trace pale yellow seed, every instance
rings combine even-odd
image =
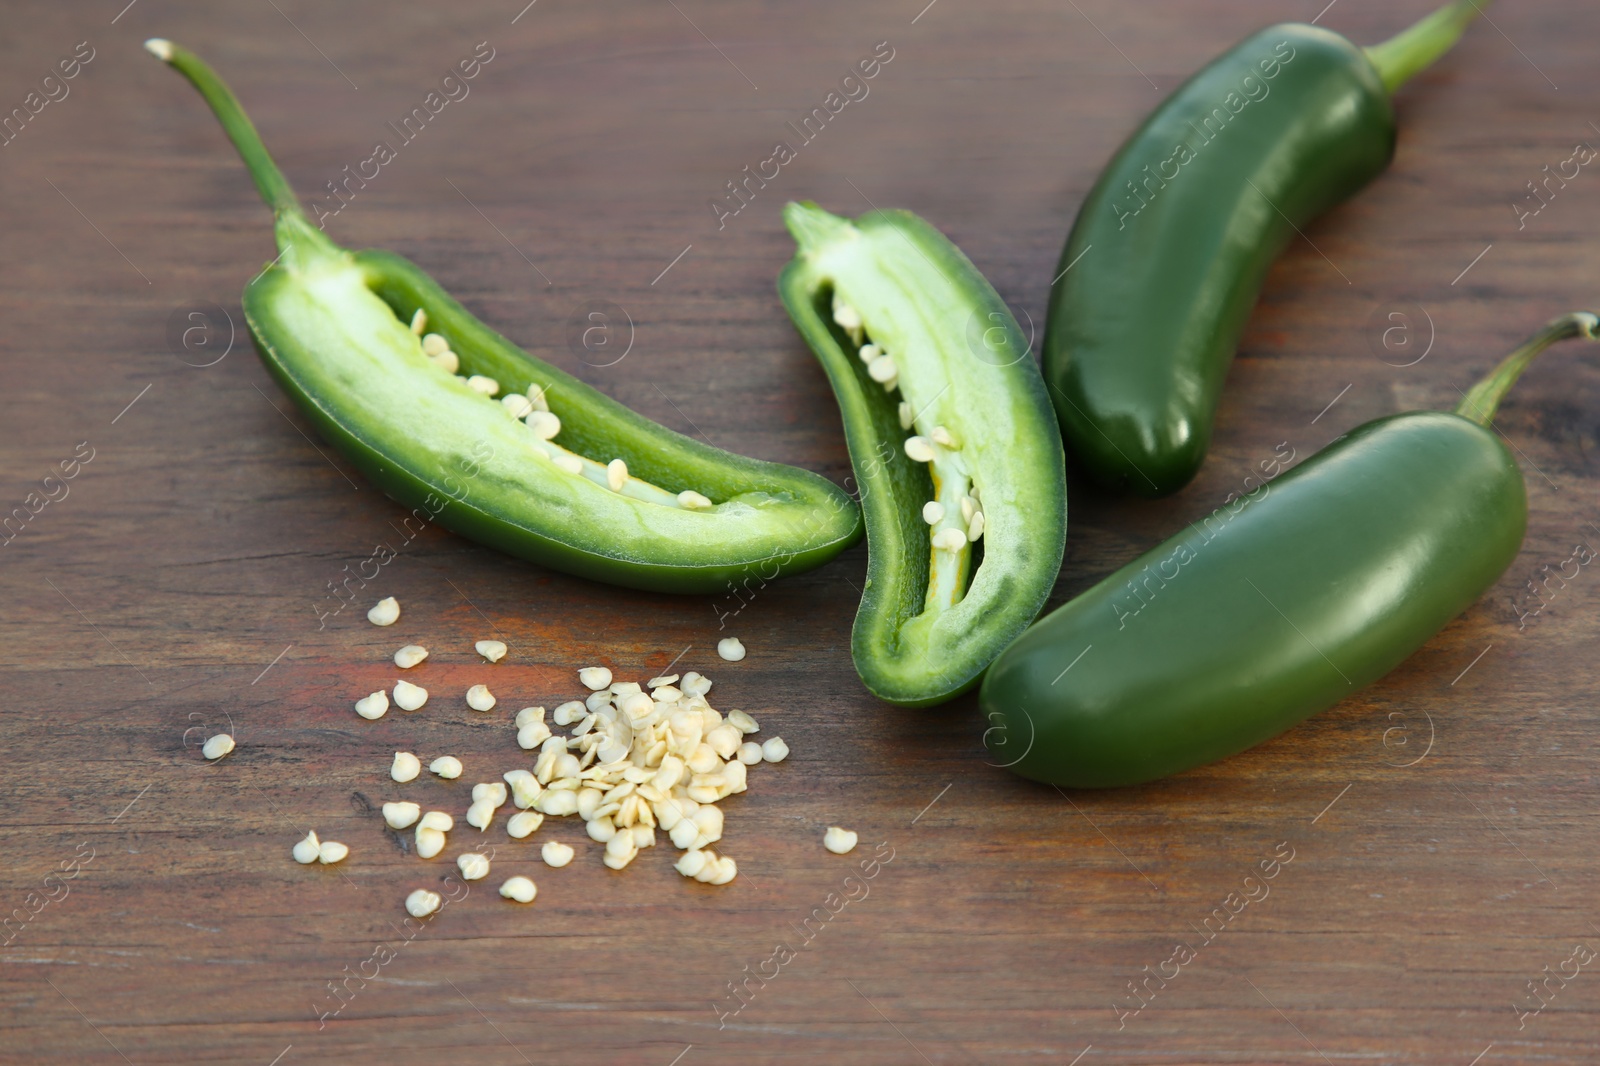
[[[440,907],[442,902],[440,894],[423,889],[417,889],[408,895],[405,902],[405,908],[411,916],[420,919],[435,913]]]
[[[610,461],[606,467],[607,485],[614,492],[621,492],[629,479],[627,463],[622,459],[618,458]]]
[[[901,428],[908,431],[911,429],[914,423],[914,415],[912,407],[909,402],[903,401],[898,406],[898,417]]]
[[[931,539],[932,546],[936,549],[952,552],[960,551],[967,543],[967,538],[965,532],[958,528],[946,528],[934,534]]]
[[[558,868],[568,865],[573,859],[575,852],[568,844],[552,841],[544,844],[541,850],[541,856],[544,862],[551,867]]]
[[[437,333],[428,333],[422,337],[421,346],[424,353],[429,356],[435,356],[449,349],[449,343],[443,336]]]
[[[460,361],[458,355],[453,351],[448,349],[436,355],[429,357],[433,364],[446,372],[453,375],[460,371]]]
[[[737,750],[736,757],[741,764],[752,765],[763,761],[762,746],[750,740],[741,744]]]
[[[485,685],[479,684],[471,687],[466,694],[466,702],[474,711],[486,712],[492,709],[496,704],[496,699]]]
[[[227,734],[218,734],[207,739],[202,746],[202,754],[206,759],[214,761],[222,758],[234,750],[235,744],[233,737]]]
[[[429,768],[431,772],[444,779],[455,779],[461,775],[463,768],[461,761],[453,756],[441,756],[430,763]]]
[[[339,862],[348,856],[350,850],[345,844],[334,841],[321,842],[318,848],[318,861],[322,864],[331,864]]]
[[[824,846],[830,852],[841,855],[846,854],[856,847],[859,834],[833,825],[826,830],[824,838]]]
[[[781,737],[773,737],[764,742],[762,746],[763,757],[766,761],[775,763],[783,761],[788,755],[790,749]]]
[[[500,385],[495,379],[482,375],[472,375],[467,380],[468,387],[487,396],[492,397],[498,394],[500,390]]]
[[[599,691],[608,687],[612,682],[612,673],[610,669],[605,667],[587,667],[579,670],[578,674],[580,682],[592,691]],[[570,707],[570,703],[562,705],[563,708]],[[558,715],[562,708],[558,708]],[[558,724],[563,724],[558,720]]]
[[[410,328],[413,334],[420,336],[426,331],[427,315],[425,310],[419,307],[414,313],[410,322]]]
[[[975,542],[982,537],[985,527],[985,518],[983,512],[975,512],[968,526],[966,535],[969,542]]]
[[[524,876],[514,876],[506,881],[500,886],[499,893],[502,897],[521,903],[531,903],[536,897],[537,889],[533,881]]]
[[[516,839],[523,839],[530,835],[538,829],[545,817],[543,813],[536,811],[521,811],[509,819],[507,823],[507,834]]]
[[[419,828],[442,832],[447,832],[453,829],[454,823],[453,817],[447,812],[436,810],[431,810],[422,815],[418,824]]]
[[[421,708],[429,697],[426,689],[403,680],[396,682],[392,695],[394,704],[404,711],[413,711]]]
[[[392,625],[400,617],[400,607],[395,597],[390,596],[381,600],[370,609],[367,615],[369,622],[378,626],[385,626]]]
[[[500,399],[502,405],[512,418],[520,420],[524,418],[534,410],[533,404],[524,394],[510,393]]]
[[[868,377],[881,384],[887,384],[897,378],[897,367],[893,359],[886,355],[880,355],[867,366]]]
[[[490,663],[496,663],[505,658],[508,650],[504,642],[496,640],[483,640],[475,643],[475,650]]]
[[[394,653],[393,660],[396,666],[402,669],[408,669],[416,666],[426,659],[429,653],[426,648],[418,645],[408,645],[399,649]]]
[[[680,507],[689,510],[705,510],[714,506],[713,502],[707,497],[698,492],[691,490],[685,490],[677,494],[677,500]]]
[[[958,450],[961,446],[959,440],[947,427],[941,425],[935,427],[930,436],[934,442],[950,450]]]
[[[490,870],[490,863],[487,857],[476,852],[469,852],[458,856],[457,864],[462,877],[466,880],[477,880],[486,877]]]
[[[581,475],[583,470],[583,463],[576,455],[562,454],[553,457],[552,462],[560,469],[572,475]]]
[[[404,783],[414,780],[420,773],[421,767],[420,761],[414,754],[407,752],[395,752],[390,774],[394,781]]]
[[[525,422],[534,435],[542,440],[552,440],[561,432],[561,422],[559,417],[553,413],[546,410],[535,410],[526,417]]]
[[[549,412],[546,387],[535,383],[529,385],[526,394],[534,410]]]
[[[734,637],[720,639],[716,648],[719,657],[727,661],[734,662],[743,660],[747,653],[745,647],[739,639]]]
[[[938,501],[929,501],[923,505],[922,512],[923,520],[930,526],[936,525],[944,519],[946,509],[944,505]]]
[[[420,808],[418,804],[407,801],[385,802],[382,807],[382,811],[385,822],[391,828],[397,830],[408,828],[417,822],[420,816]]]
[[[424,859],[430,859],[441,853],[446,843],[446,837],[444,833],[436,829],[431,829],[419,826],[415,833],[414,842],[414,848],[418,857]]]
[[[368,720],[375,720],[382,717],[387,711],[389,707],[389,701],[387,693],[382,690],[378,690],[359,700],[355,704],[355,709],[359,716]]]
[[[301,864],[310,864],[316,862],[319,857],[320,842],[315,831],[309,831],[306,837],[296,843],[291,851],[295,861]]]
[[[933,446],[929,438],[917,435],[906,438],[904,445],[905,452],[910,459],[917,462],[931,462],[934,458],[935,454]]]
[[[882,350],[875,344],[869,343],[862,346],[858,352],[858,356],[863,363],[869,364],[882,354]]]

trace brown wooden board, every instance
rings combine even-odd
[[[449,2],[27,2],[0,12],[0,108],[13,108],[82,40],[95,57],[0,153],[0,418],[6,511],[84,441],[94,457],[1,553],[0,912],[19,914],[0,953],[0,1061],[8,1063],[916,1063],[1581,1063],[1600,1059],[1600,973],[1550,983],[1543,1012],[1522,1016],[1533,983],[1600,938],[1595,676],[1600,576],[1549,579],[1600,524],[1600,374],[1592,351],[1554,351],[1518,386],[1497,423],[1522,456],[1532,512],[1525,550],[1494,590],[1386,680],[1258,750],[1147,788],[1062,795],[990,766],[973,698],[918,713],[882,706],[862,692],[847,652],[866,548],[739,600],[630,593],[543,571],[433,529],[403,542],[400,511],[315,438],[250,352],[239,290],[272,254],[267,212],[201,101],[138,47],[150,35],[191,45],[230,78],[292,180],[308,199],[361,160],[480,41],[496,50],[480,76],[327,225],[338,241],[409,255],[505,335],[652,417],[730,449],[846,478],[848,461],[825,379],[782,312],[772,282],[793,249],[778,216],[786,198],[811,198],[838,212],[910,207],[952,236],[1020,315],[1040,327],[1060,244],[1098,168],[1141,116],[1197,66],[1267,20],[1317,17],[1324,1],[752,3]],[[1074,480],[1058,604],[1218,504],[1282,441],[1304,457],[1362,420],[1416,406],[1441,407],[1544,319],[1600,301],[1600,175],[1585,170],[1520,230],[1511,204],[1583,142],[1600,144],[1599,11],[1579,0],[1497,5],[1449,57],[1402,92],[1400,152],[1390,173],[1307,231],[1272,272],[1228,383],[1212,454],[1194,485],[1161,503],[1112,500]],[[402,943],[403,896],[442,878],[473,829],[431,863],[404,853],[375,810],[399,792],[463,812],[470,784],[526,762],[507,721],[517,707],[571,698],[577,666],[601,662],[639,681],[672,662],[714,677],[713,703],[751,710],[794,751],[724,806],[738,881],[713,889],[674,874],[667,845],[612,873],[574,820],[553,821],[526,843],[491,828],[495,873]],[[880,40],[895,50],[880,76],[721,230],[708,202],[762,161]],[[423,712],[364,723],[351,702],[392,678],[392,650],[415,639],[434,651],[417,673],[436,695]],[[1386,38],[1432,5],[1342,0],[1320,20],[1364,43]],[[464,778],[395,786],[384,773],[395,748],[463,757]],[[1208,943],[1203,923],[1276,848],[1293,860]],[[351,608],[319,623],[330,589],[384,543],[399,553]],[[339,867],[298,867],[289,846],[309,827],[353,849]],[[174,344],[194,311],[237,330],[231,350]],[[1128,985],[1158,971],[1181,942],[1196,953],[1136,1014]],[[781,942],[795,954],[735,1015],[729,985],[760,971]],[[573,340],[573,321],[608,312],[613,346],[598,354]],[[513,907],[493,891],[512,872],[538,880],[537,903]],[[838,822],[861,832],[856,856],[824,852],[822,829]],[[372,628],[361,611],[392,593],[406,612],[394,629]],[[492,715],[469,713],[458,694],[481,679],[502,698]],[[843,880],[881,841],[892,859],[858,890]],[[513,649],[506,663],[479,665],[471,642],[497,633]],[[238,750],[208,766],[197,741],[231,728]],[[546,838],[582,846],[566,870],[537,862]],[[736,666],[712,651],[731,632],[751,650]]]

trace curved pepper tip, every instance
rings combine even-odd
[[[144,48],[153,55],[164,62],[170,62],[174,53],[174,47],[171,41],[161,38],[150,38],[144,42]]]

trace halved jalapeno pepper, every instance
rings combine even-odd
[[[740,457],[694,441],[646,419],[568,374],[530,356],[471,315],[413,263],[385,251],[344,251],[309,221],[232,92],[198,56],[165,40],[152,40],[146,47],[191,80],[217,116],[274,214],[279,257],[245,286],[244,312],[264,364],[324,436],[381,489],[408,506],[424,507],[445,527],[501,550],[579,575],[630,587],[671,592],[712,592],[756,569],[766,578],[819,565],[853,542],[862,529],[858,509],[849,496],[822,477],[792,467]]]
[[[784,218],[799,248],[779,279],[779,292],[796,325],[819,359],[837,396],[866,519],[869,556],[867,581],[851,637],[855,666],[869,690],[889,702],[916,707],[945,701],[973,685],[996,655],[1032,621],[1046,600],[1060,568],[1067,526],[1063,446],[1037,366],[1015,320],[988,282],[946,236],[907,211],[872,212],[852,223],[810,204],[788,204]]]

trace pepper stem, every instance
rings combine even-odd
[[[336,247],[307,217],[288,181],[269,154],[256,129],[233,92],[214,70],[194,53],[165,39],[153,38],[144,43],[148,51],[177,70],[191,82],[212,110],[249,171],[263,199],[273,209],[277,222],[277,237],[280,250],[287,250],[287,245],[301,240],[333,251]]]
[[[1576,312],[1555,319],[1508,356],[1487,376],[1469,390],[1455,410],[1456,414],[1485,427],[1489,426],[1502,400],[1532,360],[1547,348],[1560,341],[1578,337],[1600,342],[1600,316],[1590,312]]]
[[[1379,73],[1384,85],[1391,95],[1414,76],[1431,65],[1453,47],[1470,23],[1490,0],[1454,0],[1388,41],[1364,49],[1365,54]]]

